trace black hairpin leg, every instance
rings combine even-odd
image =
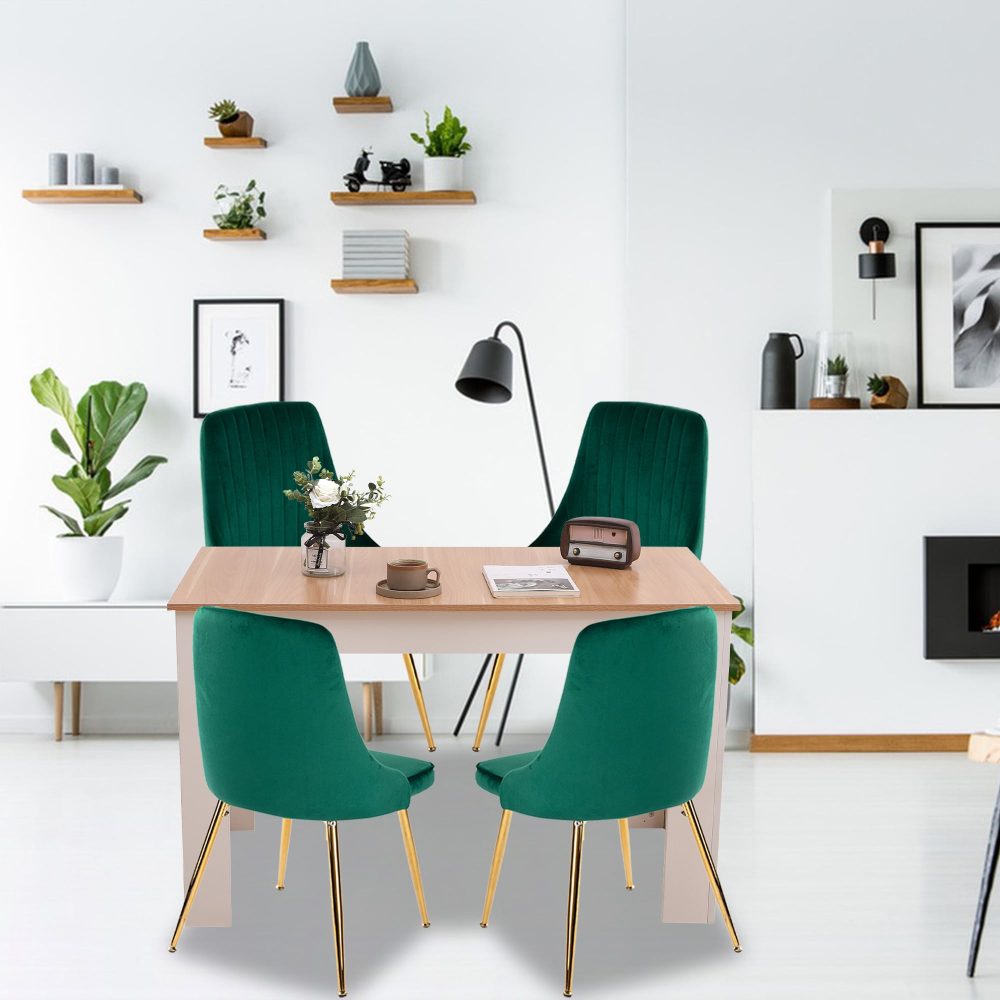
[[[492,654],[487,654],[484,659],[482,666],[467,699],[452,735],[458,736],[477,692],[485,675],[488,666],[492,658]]]
[[[495,745],[499,747],[501,744],[509,712],[518,681],[519,675],[524,657],[522,652],[518,657],[505,705],[495,742]]]
[[[1000,792],[994,810],[981,883],[977,908],[973,928],[967,967],[967,976],[974,976],[981,938],[995,876],[1000,858]]]

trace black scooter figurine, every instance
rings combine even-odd
[[[388,161],[379,161],[382,174],[381,180],[370,180],[365,176],[371,161],[371,150],[362,149],[360,156],[356,160],[353,171],[343,175],[348,191],[355,193],[360,191],[363,185],[370,185],[378,187],[389,187],[396,192],[401,192],[412,185],[410,162],[405,157],[398,162]]]

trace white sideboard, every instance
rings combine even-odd
[[[1000,716],[1000,662],[989,660],[928,661],[923,656],[923,538],[927,535],[1000,535],[1000,467],[995,448],[1000,436],[1000,410],[909,411],[773,411],[754,414],[753,443],[755,687],[754,731],[756,735],[811,734],[960,734],[982,729]]]
[[[176,680],[175,623],[163,600],[68,603],[41,601],[0,604],[0,681],[54,683],[55,739],[62,739],[64,683],[71,683],[72,732],[79,735],[82,682],[172,682]],[[402,658],[395,654],[354,654],[341,657],[346,681],[364,683],[363,727],[367,736],[381,731],[381,681],[408,681]],[[432,657],[415,654],[415,664],[421,683],[432,675]]]

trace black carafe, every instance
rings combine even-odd
[[[761,384],[761,409],[796,409],[796,362],[804,353],[802,342],[797,334],[775,332],[770,334],[762,353]],[[798,344],[798,351],[792,344],[793,338]]]

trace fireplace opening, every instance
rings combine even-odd
[[[1000,564],[969,564],[968,573],[968,588],[969,630],[973,632],[1000,632]]]

